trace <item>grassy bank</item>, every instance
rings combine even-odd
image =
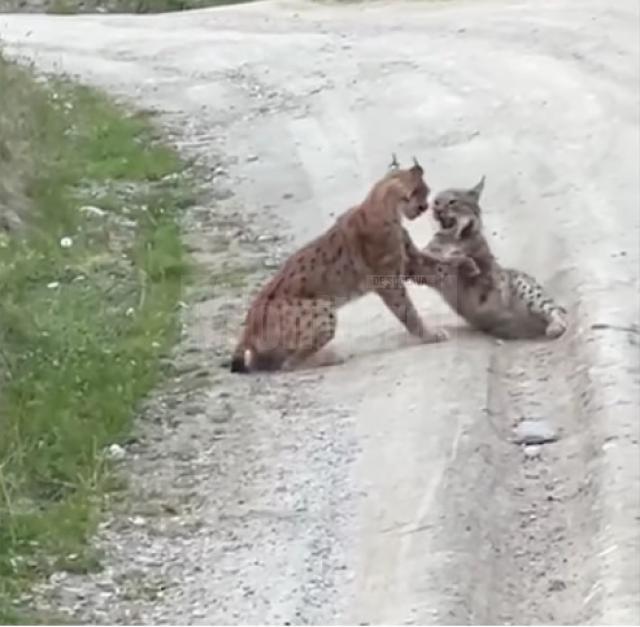
[[[176,154],[160,144],[146,116],[126,114],[96,92],[63,81],[35,82],[31,74],[0,59],[0,212],[5,228],[0,233],[0,514],[0,624],[20,620],[20,599],[32,581],[58,568],[82,571],[99,567],[99,556],[93,555],[85,542],[96,526],[103,495],[113,479],[106,447],[127,439],[137,405],[158,379],[160,359],[177,336],[177,309],[186,269],[176,216],[190,201],[191,185]]]
[[[23,11],[45,12],[57,14],[72,14],[86,12],[141,13],[155,13],[186,10],[235,4],[245,3],[252,0],[5,0],[0,3],[0,12]]]

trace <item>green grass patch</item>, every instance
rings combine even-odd
[[[190,204],[194,187],[176,153],[161,144],[146,115],[129,115],[99,93],[61,80],[36,82],[31,72],[0,59],[0,214],[12,214],[13,231],[0,231],[0,506],[0,625],[27,620],[16,602],[34,580],[60,567],[79,573],[99,568],[99,560],[86,543],[96,528],[104,493],[114,484],[104,447],[127,439],[138,404],[158,380],[161,359],[176,339],[178,306],[187,269],[177,220],[182,208]]]
[[[108,12],[123,13],[156,13],[180,11],[210,7],[246,3],[252,0],[51,0],[47,4],[47,12],[58,14],[72,14],[82,12],[91,12],[101,9]]]

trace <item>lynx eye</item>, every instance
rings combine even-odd
[[[453,206],[455,203],[455,199],[449,199],[447,203],[447,206]]]

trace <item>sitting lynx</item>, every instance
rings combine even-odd
[[[434,286],[450,306],[472,326],[487,333],[503,339],[520,339],[537,337],[544,334],[550,338],[558,338],[567,329],[566,310],[555,303],[533,277],[521,271],[502,267],[495,258],[483,234],[479,200],[484,184],[484,178],[471,190],[448,189],[438,194],[432,204],[434,215],[441,227],[423,251],[432,256],[441,256],[447,252],[457,251],[471,258],[478,266],[479,274],[472,276],[461,267],[456,278],[446,274],[439,285]]]
[[[444,331],[430,328],[423,323],[412,304],[402,280],[406,268],[407,246],[412,246],[413,262],[428,274],[430,269],[441,272],[442,265],[449,267],[465,263],[461,256],[444,264],[414,247],[401,222],[401,215],[413,220],[426,210],[429,189],[423,178],[423,168],[414,160],[414,166],[408,169],[394,169],[375,184],[363,202],[340,216],[326,232],[293,254],[256,297],[247,314],[244,331],[232,357],[231,372],[291,369],[301,364],[333,338],[335,332],[337,309],[348,302],[373,290],[410,333],[426,342],[438,342],[448,338]]]

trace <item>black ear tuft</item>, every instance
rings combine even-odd
[[[236,356],[232,358],[229,368],[232,373],[248,373],[249,371],[247,367],[243,356]]]
[[[486,177],[483,175],[480,181],[472,188],[468,192],[469,196],[477,203],[479,200],[481,195],[484,188]]]

